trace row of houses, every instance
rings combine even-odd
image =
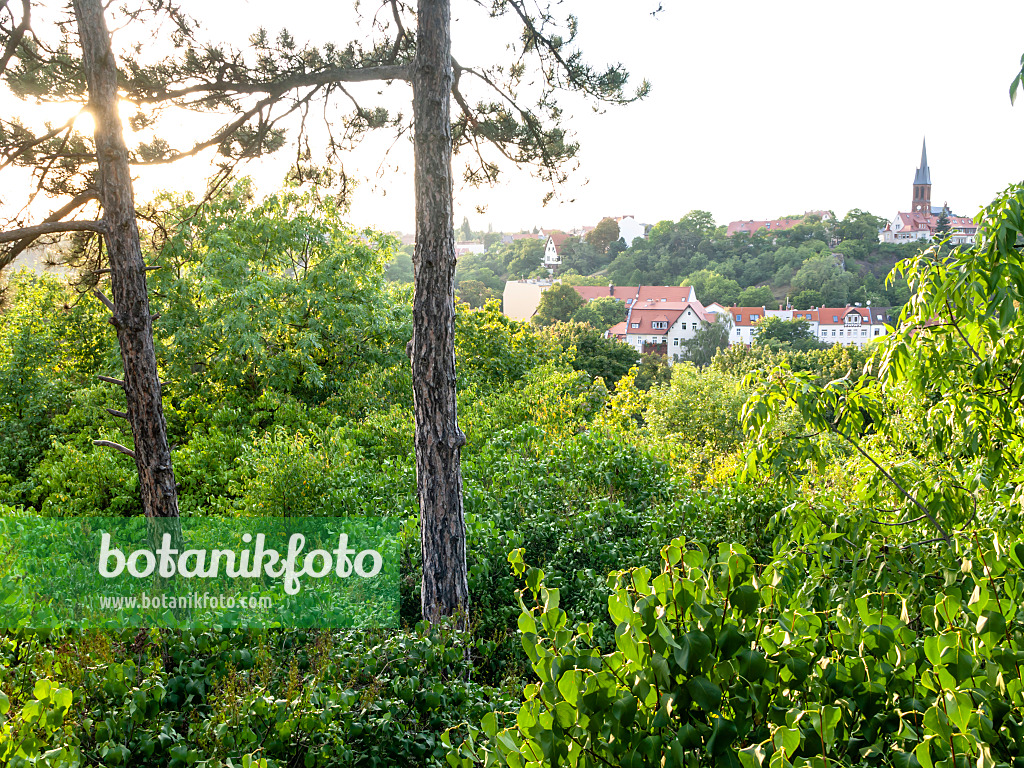
[[[727,325],[729,344],[752,345],[756,338],[759,322],[768,317],[777,317],[785,321],[802,320],[807,322],[810,333],[822,343],[861,347],[887,333],[894,320],[888,307],[850,306],[839,308],[822,307],[804,310],[780,306],[776,309],[764,307],[725,307],[717,303],[701,304],[692,286],[573,286],[585,303],[604,296],[622,301],[625,319],[605,332],[608,338],[616,338],[633,347],[639,354],[650,353],[663,354],[672,362],[680,360],[684,342],[694,337],[704,322],[718,322]],[[552,285],[551,280],[522,280],[507,282],[504,294],[505,314],[514,319],[529,320],[536,311],[542,292]]]
[[[893,321],[888,307],[855,306],[801,310],[780,306],[777,310],[763,307],[724,307],[716,303],[705,306],[698,300],[693,287],[656,286],[621,287],[609,286],[576,286],[576,290],[586,302],[603,296],[623,299],[626,316],[625,320],[609,329],[605,336],[626,342],[640,353],[662,354],[674,361],[679,359],[683,342],[693,338],[700,329],[702,322],[717,322],[727,324],[729,344],[751,345],[756,339],[759,321],[771,316],[787,321],[802,320],[807,322],[811,334],[822,343],[861,347],[886,334]]]

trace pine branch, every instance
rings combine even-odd
[[[137,105],[157,103],[181,99],[194,94],[213,93],[220,95],[239,95],[266,94],[276,99],[291,90],[304,87],[330,85],[342,82],[356,82],[402,80],[411,80],[411,69],[405,65],[381,65],[383,66],[327,69],[302,75],[296,75],[276,81],[252,82],[231,82],[220,79],[212,82],[200,83],[176,90],[164,90],[142,98],[129,98],[125,100]]]
[[[50,224],[59,222],[65,217],[89,201],[97,198],[96,193],[90,190],[77,196],[64,206],[53,213],[44,220],[41,224]],[[9,250],[0,255],[0,271],[11,263],[41,235],[25,237]]]
[[[41,224],[0,233],[0,243],[14,242],[30,238],[34,240],[43,235],[67,232],[78,232],[85,231],[103,234],[106,232],[105,224],[101,221],[70,221],[66,222],[55,222]],[[0,262],[0,266],[5,265]]]
[[[4,72],[7,66],[21,42],[25,34],[30,29],[31,18],[30,14],[31,8],[30,0],[22,0],[23,16],[21,23],[13,30],[2,55],[0,58],[0,75]]]

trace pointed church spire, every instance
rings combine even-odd
[[[914,183],[916,185],[930,185],[930,170],[927,163],[926,142],[923,138],[922,149],[921,163],[916,173]]]

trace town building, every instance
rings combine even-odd
[[[714,321],[715,316],[708,313],[698,301],[671,301],[667,300],[634,301],[627,314],[626,320],[609,329],[606,333],[607,338],[617,338],[633,347],[640,354],[651,353],[664,355],[672,362],[678,361],[683,341],[694,338],[703,321]]]
[[[752,235],[762,229],[768,233],[791,229],[806,222],[807,216],[820,221],[825,221],[833,217],[829,211],[807,211],[802,218],[786,218],[770,220],[758,220],[736,221],[730,222],[727,227],[726,236],[732,236],[741,232]]]
[[[619,237],[623,240],[627,247],[631,247],[636,239],[643,239],[646,235],[647,226],[637,222],[634,216],[630,215],[613,217],[619,228]]]
[[[932,204],[932,186],[926,151],[926,144],[923,140],[921,162],[915,174],[910,210],[898,212],[885,228],[879,231],[879,241],[883,243],[902,243],[920,241],[930,241],[935,237],[944,213],[949,227],[947,234],[950,242],[955,245],[964,244],[974,244],[978,226],[971,218],[953,214],[947,204],[936,206]]]
[[[550,274],[560,268],[562,263],[562,248],[571,236],[566,233],[558,231],[550,231],[547,237],[543,259],[543,266],[547,268]]]

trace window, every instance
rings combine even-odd
[[[864,328],[861,330],[861,334],[862,336],[866,336],[867,334],[867,330],[868,329]]]
[[[839,336],[843,336],[843,331],[841,328],[839,331]]]
[[[630,327],[635,329],[640,327],[640,323],[636,322],[638,323],[632,323],[631,322]]]
[[[736,334],[738,337],[741,336],[741,329],[737,328],[736,330]]]
[[[834,315],[833,317],[833,321],[836,322],[838,322],[838,316]]]
[[[697,331],[698,329],[698,325],[697,323],[693,323],[692,325],[692,329],[693,331]]]
[[[679,338],[674,338],[673,343],[674,346],[679,346],[680,340]]]
[[[736,314],[735,318],[737,322],[741,322],[742,320],[742,315],[740,314]]]
[[[879,336],[880,334],[880,330],[879,328],[875,328],[874,331],[874,336]]]
[[[836,335],[836,331],[834,330],[832,330],[832,336],[835,336]]]
[[[882,321],[883,319],[883,318],[882,314],[877,314],[876,317],[878,321]]]
[[[759,318],[759,316],[755,314],[751,314],[750,317],[751,322],[756,322]]]

